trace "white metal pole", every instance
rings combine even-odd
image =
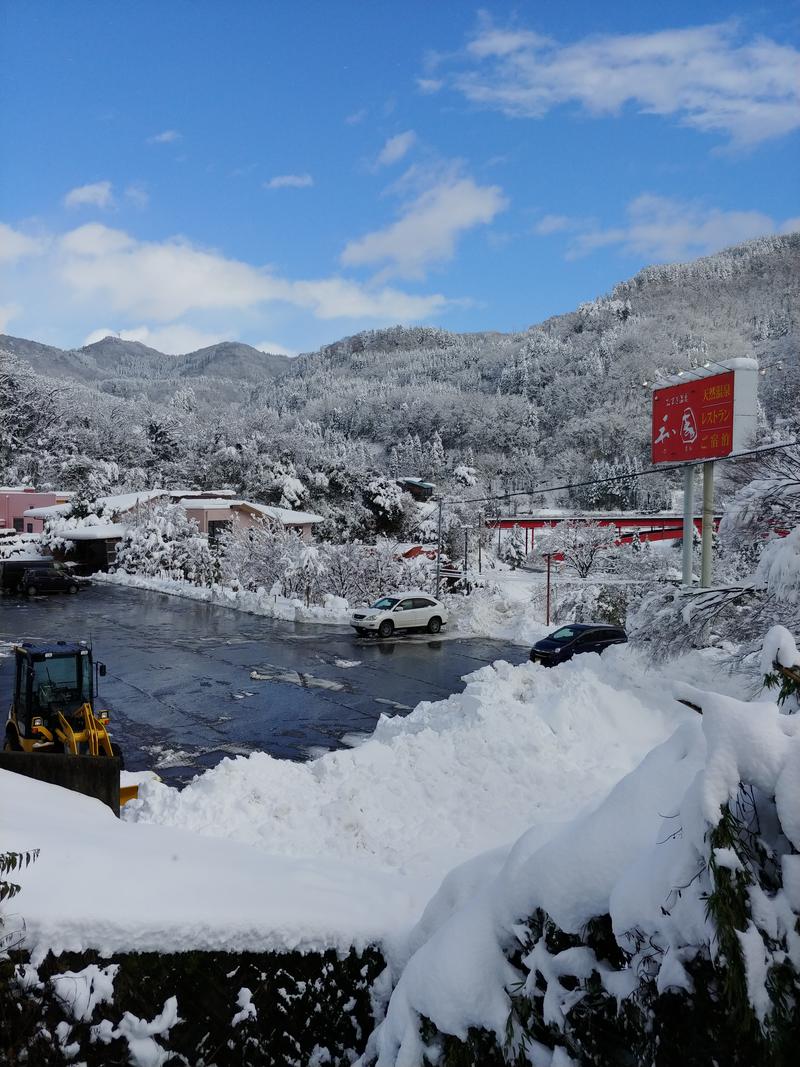
[[[682,558],[683,562],[682,585],[689,588],[693,581],[693,549],[694,527],[694,468],[691,464],[684,467],[683,504],[683,545]]]
[[[442,501],[440,498],[439,502],[437,532],[437,547],[436,570],[436,584],[435,595],[438,600],[440,593],[441,570],[442,534]]]
[[[702,524],[701,588],[710,588],[712,579],[712,538],[714,517],[713,512],[713,489],[714,467],[713,461],[708,461],[703,464],[703,501]]]

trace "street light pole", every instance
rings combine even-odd
[[[437,600],[440,594],[441,568],[442,534],[442,500],[440,499],[438,503],[437,547],[436,572],[436,588],[435,593]]]

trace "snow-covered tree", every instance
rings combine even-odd
[[[200,532],[195,520],[188,518],[185,509],[178,504],[158,502],[131,525],[117,546],[116,568],[127,573],[174,579],[184,579],[199,585],[210,585],[214,578],[215,564],[206,539]]]
[[[586,578],[591,572],[599,558],[614,546],[616,539],[616,531],[614,527],[598,523],[575,519],[567,519],[557,524],[541,539],[539,549],[541,553],[553,553],[562,556],[565,565],[582,578]]]
[[[504,537],[501,543],[500,556],[504,561],[510,565],[512,569],[516,569],[522,565],[526,558],[525,541],[523,531],[516,523],[512,528],[509,534]]]

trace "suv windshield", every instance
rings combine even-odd
[[[398,598],[382,597],[372,605],[372,609],[384,610],[388,610],[395,606],[398,602]]]
[[[559,643],[564,643],[574,638],[581,632],[576,629],[568,627],[563,627],[549,636],[549,639]]]

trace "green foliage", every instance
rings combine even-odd
[[[351,1064],[373,1024],[370,988],[386,963],[374,947],[361,952],[229,953],[225,952],[147,953],[118,955],[113,1002],[97,1006],[91,1019],[76,1022],[56,990],[64,984],[50,981],[67,971],[80,971],[91,963],[108,964],[95,952],[49,955],[38,968],[38,982],[24,986],[18,979],[26,959],[18,952],[0,968],[0,1063],[55,1064],[81,1062],[90,1067],[133,1062],[125,1038],[115,1037],[107,1044],[92,1040],[90,1028],[106,1018],[116,1026],[126,1011],[144,1021],[157,1017],[169,997],[177,997],[179,1020],[159,1042],[166,1050],[164,1063],[209,1067],[305,1067],[317,1051],[318,1062],[340,1067]],[[257,1015],[232,1026],[240,988],[249,988]],[[53,1035],[65,1020],[70,1028],[65,1043],[76,1043],[80,1050],[68,1060]]]
[[[24,870],[38,858],[39,850],[35,849],[24,852],[15,852],[11,851],[0,854],[0,903],[11,899],[18,894],[21,888],[18,884],[6,881],[3,876],[9,872]]]

